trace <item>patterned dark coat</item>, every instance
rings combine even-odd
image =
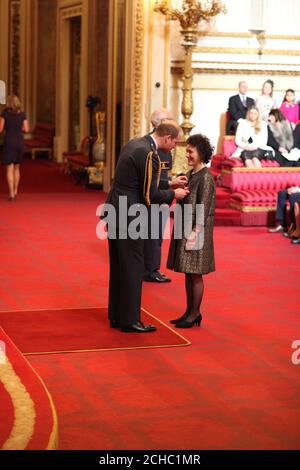
[[[180,239],[175,239],[173,233],[169,251],[167,266],[168,268],[178,272],[200,274],[206,274],[215,271],[214,251],[213,238],[214,215],[216,195],[214,179],[208,169],[205,167],[192,175],[192,171],[187,174],[189,185],[190,192],[186,198],[178,204],[182,206],[188,204],[192,204],[193,222],[193,228],[196,221],[196,204],[204,204],[204,243],[202,249],[190,251],[185,251],[186,239],[184,236]]]

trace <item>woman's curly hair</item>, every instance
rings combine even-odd
[[[212,146],[211,145],[209,139],[205,136],[201,134],[194,134],[187,139],[187,144],[191,145],[191,146],[196,148],[200,159],[201,160],[205,163],[209,162],[212,156],[214,151],[214,147]]]

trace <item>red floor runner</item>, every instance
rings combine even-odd
[[[265,228],[215,227],[216,272],[205,277],[205,291],[202,309],[203,321],[200,328],[193,328],[183,333],[192,343],[191,347],[110,352],[31,356],[30,361],[45,381],[53,397],[59,417],[61,449],[299,449],[300,395],[299,367],[291,362],[293,340],[300,339],[300,306],[299,301],[300,245],[293,245],[281,235],[270,235]],[[23,168],[23,182],[19,200],[12,204],[6,201],[2,191],[0,230],[0,310],[64,309],[107,306],[108,268],[107,244],[96,239],[96,207],[103,196],[98,192],[72,186],[72,178],[63,176],[52,164],[49,179],[42,165],[50,166],[48,162],[34,161]],[[163,242],[162,270],[172,278],[172,284],[158,285],[146,282],[143,288],[143,307],[165,322],[185,311],[184,276],[165,270],[168,242]],[[43,191],[37,193],[28,183],[40,182],[41,174],[44,179]]]
[[[41,354],[65,352],[96,351],[164,347],[189,345],[190,343],[175,331],[143,311],[143,318],[146,324],[154,324],[157,328],[157,332],[152,334],[126,334],[116,329],[109,328],[107,318],[107,308],[92,309],[81,309],[13,312],[0,312],[0,324],[6,333],[23,353],[30,354]]]

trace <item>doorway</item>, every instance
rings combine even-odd
[[[69,19],[70,25],[70,61],[69,84],[69,143],[68,148],[72,151],[79,148],[81,131],[80,126],[80,96],[81,56],[81,37],[82,25],[81,16],[77,16]]]

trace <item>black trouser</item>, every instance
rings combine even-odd
[[[162,238],[158,238],[160,239],[149,239],[145,240],[145,247],[144,245],[145,253],[145,268],[146,274],[150,274],[154,272],[155,271],[159,271],[161,262],[161,256]]]
[[[299,167],[300,165],[300,159],[297,161],[290,161],[285,158],[280,152],[275,150],[275,159],[279,164],[282,167]]]
[[[161,263],[161,251],[164,232],[167,220],[160,212],[159,217],[159,228],[158,226],[159,231],[158,238],[151,238],[151,214],[149,210],[148,217],[148,224],[149,230],[148,234],[149,238],[145,240],[144,248],[145,258],[144,263],[145,261],[145,273],[150,274],[156,271],[159,271]],[[165,210],[169,210],[167,206],[165,206]]]
[[[238,126],[238,122],[233,120],[228,120],[226,124],[226,135],[235,135]]]
[[[142,291],[142,280],[144,272],[144,240],[141,239],[135,240],[129,238],[124,240],[116,239],[109,239],[110,276],[109,289],[109,306],[108,315],[110,320],[120,322],[121,326],[126,326],[140,320],[141,297]]]
[[[276,220],[279,221],[282,226],[286,226],[287,222],[286,221],[286,203],[289,198],[290,204],[290,219],[292,223],[295,223],[294,210],[294,206],[295,202],[299,202],[300,204],[300,193],[294,193],[290,195],[289,195],[287,190],[283,190],[278,193],[277,198]]]

